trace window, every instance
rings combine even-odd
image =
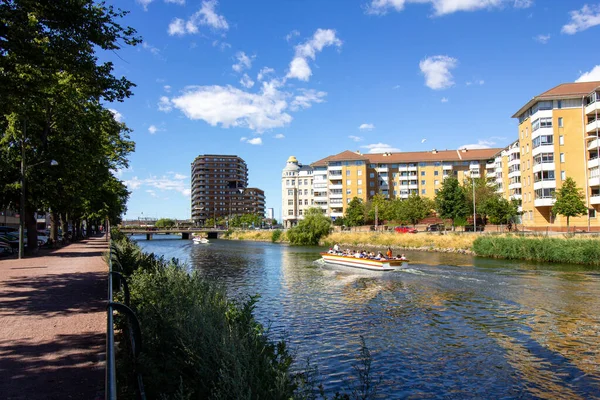
[[[564,145],[564,137],[565,136],[561,135],[559,137],[559,145]]]
[[[390,167],[394,168],[398,168],[398,164],[392,164],[392,166]]]
[[[369,187],[374,187],[374,182],[369,182]]]
[[[355,165],[358,166],[359,166],[363,165],[363,161],[355,161]]]
[[[286,185],[289,186],[290,182],[289,178],[287,181],[286,179]]]
[[[590,208],[589,211],[589,217],[592,218],[596,218],[596,210],[594,208]]]
[[[288,209],[288,215],[290,216],[294,215],[293,212],[294,211],[290,209],[289,211]]]
[[[348,198],[347,199],[347,204],[351,204],[350,203],[352,199]]]
[[[303,215],[303,213],[302,215],[303,211],[301,208],[298,212],[299,217],[300,216]]]
[[[370,191],[370,195],[373,196],[374,196],[375,192],[376,191],[371,190],[373,191]]]
[[[525,131],[525,136],[527,139],[528,135],[528,128],[526,128]]]
[[[351,185],[351,183],[352,181],[350,180],[346,180],[346,185]]]
[[[435,180],[434,183],[434,185],[439,185],[439,180]]]
[[[434,171],[434,176],[438,176],[439,175],[439,171],[435,170],[437,171]]]
[[[435,194],[438,194],[439,190],[440,189],[436,189],[434,190]]]
[[[358,170],[357,173],[358,176],[362,176],[362,170]]]
[[[347,189],[346,192],[347,195],[351,195],[352,191],[351,189]]]
[[[559,117],[558,120],[558,126],[559,128],[563,128],[563,117]]]
[[[288,195],[291,196],[295,193],[294,192],[293,190],[288,190]]]
[[[426,193],[426,189],[422,189],[421,192],[422,195],[425,195]]]
[[[369,167],[372,168],[376,168],[376,164],[370,164]]]
[[[564,153],[560,153],[560,162],[563,163],[565,162],[565,155]]]
[[[357,183],[359,186],[362,185],[362,181],[360,178],[357,182]]]
[[[421,185],[425,185],[425,180],[421,180]]]
[[[351,175],[351,171],[350,170],[346,170],[346,176],[350,176]]]
[[[527,144],[526,147],[526,153],[529,153],[529,144]]]
[[[551,135],[542,135],[533,139],[533,143],[532,148],[536,148],[543,145],[552,145],[553,143],[553,136]]]
[[[425,171],[421,171],[421,176],[425,176]]]
[[[566,173],[565,171],[561,171],[561,180],[564,180],[562,181],[566,180]]]
[[[562,102],[563,101],[559,100],[557,102],[557,108],[560,109],[562,108]],[[559,118],[559,121],[563,119],[561,118]],[[559,124],[559,127],[561,127],[563,126]]]
[[[374,173],[370,173],[369,176],[370,178],[374,178]]]
[[[359,188],[357,191],[357,194],[362,195],[362,189]]]
[[[307,196],[308,194],[308,189],[304,189],[304,195]]]
[[[308,199],[305,199],[304,201],[304,205],[308,205]]]

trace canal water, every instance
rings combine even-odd
[[[378,388],[378,398],[432,399],[437,398],[483,398],[600,399],[600,270],[570,265],[550,265],[492,260],[462,255],[435,253],[407,253],[411,260],[409,269],[383,273],[324,266],[316,263],[321,247],[293,247],[271,243],[213,240],[207,245],[194,244],[176,237],[146,241],[139,237],[138,243],[146,251],[183,261],[203,275],[224,285],[233,297],[244,299],[251,295],[261,294],[256,310],[257,319],[270,328],[270,336],[274,339],[286,337],[301,365],[309,358],[311,365],[316,366],[327,394],[348,390],[356,380],[356,369],[362,335],[372,356],[372,372]]]

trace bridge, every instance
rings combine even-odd
[[[140,229],[123,229],[122,232],[128,235],[139,235],[146,234],[146,240],[152,240],[154,235],[163,234],[167,235],[172,234],[181,234],[182,240],[187,240],[191,239],[191,236],[195,234],[204,234],[210,239],[216,239],[227,231],[223,229],[217,229],[213,228],[207,229],[180,229],[176,228],[170,229],[165,228],[163,229],[159,228],[147,229],[142,228]]]

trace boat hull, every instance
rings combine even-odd
[[[321,253],[323,260],[328,264],[340,265],[350,267],[375,271],[393,271],[407,266],[409,261],[403,260],[377,260],[357,258],[335,255],[327,253]]]

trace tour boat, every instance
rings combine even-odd
[[[390,271],[405,267],[408,265],[408,260],[392,259],[385,259],[379,260],[364,258],[356,258],[352,256],[346,256],[327,253],[325,252],[320,253],[324,261],[329,264],[341,265],[349,267],[378,271]]]
[[[194,244],[208,244],[209,242],[210,241],[206,238],[198,237],[193,237],[193,240]]]

